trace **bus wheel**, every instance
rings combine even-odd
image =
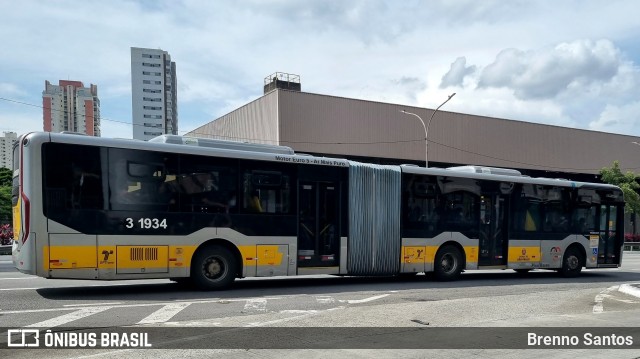
[[[449,281],[456,280],[462,271],[463,262],[461,253],[455,246],[447,245],[438,251],[435,258],[434,271],[435,278],[440,281]]]
[[[236,260],[232,253],[226,248],[218,246],[210,246],[202,249],[195,255],[191,270],[191,275],[193,282],[197,288],[204,290],[218,290],[227,288],[232,284],[236,276]]]
[[[575,247],[571,247],[564,254],[562,267],[560,270],[560,274],[564,277],[577,277],[581,272],[584,261],[583,257],[580,251]]]

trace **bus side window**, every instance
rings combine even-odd
[[[71,196],[72,208],[93,209],[102,209],[102,180],[99,174],[77,163],[72,163],[72,175],[73,173]]]
[[[290,176],[285,173],[278,171],[246,170],[243,176],[243,197],[242,208],[246,213],[252,213],[288,214],[291,210],[291,199]]]
[[[260,200],[259,193],[257,190],[253,190],[250,195],[247,208],[250,212],[261,213],[263,212],[262,206]]]

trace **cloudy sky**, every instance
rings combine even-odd
[[[572,1],[462,0],[441,1],[247,0],[229,1],[77,0],[0,0],[0,131],[28,132],[42,129],[42,93],[45,81],[75,80],[97,85],[101,106],[103,136],[132,138],[130,47],[158,48],[168,51],[177,64],[179,127],[181,135],[261,96],[264,78],[277,71],[301,75],[302,91],[399,104],[435,108],[454,92],[458,93],[442,110],[640,136],[640,2],[633,0]]]

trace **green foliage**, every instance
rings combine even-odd
[[[1,167],[0,170],[0,186],[7,186],[11,187],[12,183],[12,172],[11,170],[7,168]]]
[[[600,172],[603,182],[614,185],[619,186],[622,190],[624,194],[626,203],[625,210],[628,213],[640,213],[640,196],[637,191],[640,191],[640,185],[636,180],[638,176],[630,171],[623,174],[620,169],[618,161],[614,161],[612,168],[603,168]]]
[[[12,217],[11,194],[11,186],[0,186],[0,224],[11,223]]]
[[[10,169],[4,168],[0,168],[0,225],[3,224],[11,223],[12,217],[11,195],[12,183],[12,172]]]

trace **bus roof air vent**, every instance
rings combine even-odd
[[[79,132],[71,131],[62,131],[59,133],[64,134],[79,135],[84,136],[88,136],[87,134]]]
[[[470,173],[478,173],[498,175],[512,176],[516,176],[520,177],[522,176],[521,172],[513,169],[508,169],[491,167],[475,166],[469,165],[467,166],[463,166],[451,167],[447,168],[447,170]]]
[[[201,147],[245,151],[293,155],[295,153],[291,147],[262,144],[250,143],[231,141],[190,137],[174,135],[162,135],[149,140],[149,142],[187,145]]]

